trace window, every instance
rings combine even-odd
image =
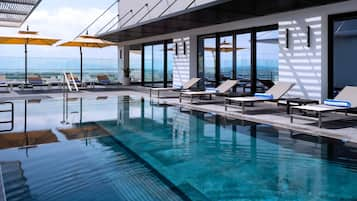
[[[278,63],[279,55],[278,34],[278,30],[270,30],[268,31],[262,31],[256,33],[256,55],[257,61],[256,59],[257,76],[256,74],[257,82],[257,90],[264,91],[269,88],[275,84],[273,82],[278,80]]]
[[[142,51],[139,49],[133,49],[129,51],[129,62],[130,74],[131,82],[134,83],[138,83],[142,81],[141,76],[141,63]]]
[[[198,39],[198,75],[204,79],[206,87],[216,86],[223,81],[229,79],[237,79],[241,82],[236,92],[250,93],[254,93],[256,90],[263,91],[271,87],[278,78],[278,59],[279,55],[278,34],[278,25],[269,25],[271,26],[260,27],[236,31],[232,31],[231,33],[216,34],[207,36],[200,36]]]
[[[329,36],[330,38],[329,44],[331,44],[329,51],[329,94],[330,98],[336,96],[340,90],[346,86],[357,86],[357,76],[356,78],[357,70],[356,66],[357,38],[357,13],[348,13],[334,16],[330,16]]]

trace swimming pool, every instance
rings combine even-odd
[[[27,140],[25,145],[33,145],[25,149],[0,147],[0,162],[14,162],[5,165],[4,181],[14,172],[6,173],[6,165],[19,167],[18,181],[30,196],[28,200],[166,200],[190,199],[195,200],[355,200],[357,196],[355,189],[357,182],[357,146],[354,144],[309,136],[275,128],[267,125],[238,120],[226,119],[213,114],[193,111],[180,111],[180,108],[152,104],[144,99],[124,97],[99,97],[92,99],[73,99],[68,106],[68,112],[63,112],[66,107],[61,100],[15,101],[15,122],[14,132],[21,133],[25,128],[30,135],[33,130],[50,130],[57,138],[33,136],[32,140]],[[26,108],[27,119],[23,118],[25,114],[22,108]],[[14,186],[5,182],[5,190],[8,185]],[[47,144],[33,146],[42,142]]]

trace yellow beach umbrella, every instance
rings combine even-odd
[[[78,37],[71,41],[65,42],[59,45],[60,46],[75,47],[79,47],[80,49],[80,79],[82,82],[83,78],[83,54],[82,49],[83,47],[94,48],[102,48],[116,45],[116,44],[109,41],[103,40],[93,36],[86,34],[88,35],[82,35]]]
[[[39,45],[50,46],[54,44],[59,41],[59,39],[55,39],[53,38],[40,36],[37,31],[29,31],[29,30],[28,26],[26,31],[19,31],[18,34],[11,36],[0,36],[0,44],[13,45],[24,45],[25,47],[25,84],[27,84],[27,51],[27,46],[30,45]]]

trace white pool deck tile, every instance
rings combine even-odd
[[[247,107],[247,111],[246,114],[241,114],[238,110],[233,108],[228,110],[228,112],[225,111],[223,103],[217,104],[192,104],[187,100],[180,103],[179,102],[178,98],[152,98],[153,103],[167,104],[189,109],[207,112],[215,113],[232,119],[236,118],[244,120],[273,125],[273,126],[286,129],[290,129],[299,133],[303,133],[315,136],[321,136],[333,138],[348,142],[357,143],[357,116],[331,113],[325,118],[325,122],[323,124],[323,128],[318,128],[315,122],[304,120],[294,120],[294,123],[290,123],[290,116],[286,114],[286,110],[284,106],[278,106],[272,103],[259,103],[252,107]],[[109,96],[122,96],[126,95],[138,97],[143,97],[149,99],[149,92],[148,88],[136,86],[131,86],[129,87],[121,88],[115,91],[83,91],[80,93],[70,93],[68,97],[86,97]],[[63,97],[63,93],[48,93],[19,95],[15,92],[11,92],[9,93],[4,93],[0,94],[0,101],[1,101],[31,97],[31,98],[48,96],[54,98],[59,98]],[[173,94],[167,94],[171,97]],[[332,120],[341,119],[337,121]]]

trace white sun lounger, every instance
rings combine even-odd
[[[181,103],[183,98],[187,97],[190,98],[190,102],[193,103],[193,99],[196,97],[200,98],[205,96],[209,96],[209,99],[212,100],[212,96],[215,95],[221,94],[223,95],[225,94],[235,86],[238,84],[238,80],[226,80],[216,88],[211,90],[199,91],[184,91],[180,93],[179,102]]]
[[[8,84],[5,76],[4,75],[0,75],[0,85],[1,89],[2,87],[6,88],[7,91],[9,91],[9,84]]]
[[[273,101],[275,102],[280,100],[295,84],[293,83],[282,82],[278,82],[272,87],[268,90],[267,89],[266,94],[269,94],[273,96],[271,98],[259,97],[255,96],[243,97],[225,98],[225,111],[227,111],[229,107],[241,109],[241,113],[245,113],[246,108],[245,107],[247,103],[252,104],[256,102]],[[239,103],[237,104],[232,104],[234,103]]]
[[[294,119],[294,118],[308,120],[316,121],[318,123],[318,127],[321,128],[322,126],[322,117],[323,113],[332,112],[345,112],[347,116],[348,109],[349,110],[353,108],[357,108],[357,87],[353,86],[345,86],[335,98],[334,100],[341,100],[350,102],[351,106],[349,107],[344,107],[334,106],[323,104],[315,105],[295,106],[291,108],[290,120],[292,124]],[[316,113],[317,117],[305,116],[293,113],[294,110],[297,110],[307,112],[312,112]]]
[[[188,90],[198,83],[201,79],[202,78],[193,78],[183,84],[182,88],[150,88],[150,98],[153,97],[154,93],[152,92],[156,92],[157,98],[160,98],[160,92],[169,91],[181,91]]]

